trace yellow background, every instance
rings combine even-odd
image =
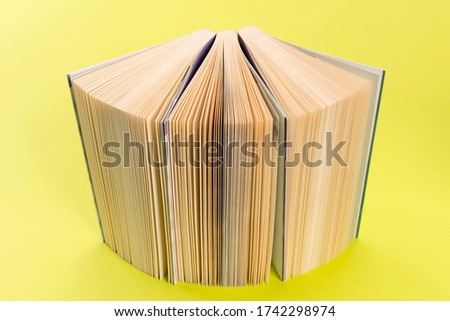
[[[165,299],[304,299],[377,299],[450,299],[450,21],[450,3],[446,1],[280,1],[188,1],[177,3],[169,1],[2,1],[0,7],[0,172],[0,299],[112,299],[116,300]],[[236,289],[206,287],[181,284],[175,286],[151,278],[120,259],[102,243],[66,78],[66,73],[204,28],[215,30],[238,29],[248,25],[255,25],[275,36],[303,47],[386,69],[386,76],[360,236],[345,253],[332,262],[312,272],[283,283],[272,271],[269,285]]]

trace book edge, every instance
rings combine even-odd
[[[74,94],[73,92],[71,76],[69,73],[67,76],[72,102],[75,114],[80,138],[84,157],[87,170],[89,178],[92,194],[94,201],[97,217],[98,224],[101,232],[102,240],[105,243],[104,233],[99,213],[95,192],[92,179],[91,171],[89,165],[83,136],[81,127],[77,108]]]

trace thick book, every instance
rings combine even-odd
[[[269,35],[253,26],[237,31],[212,32],[204,30],[69,74],[68,78],[104,242],[119,255],[142,271],[160,279],[166,277],[172,283],[183,282],[209,285],[240,286],[267,283],[272,262],[281,279],[286,280],[321,266],[343,252],[358,234],[384,74],[383,70],[348,61],[292,45]]]

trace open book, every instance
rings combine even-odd
[[[68,76],[104,242],[119,255],[142,271],[161,279],[166,275],[169,281],[229,286],[267,283],[272,263],[283,280],[305,273],[324,264],[343,252],[358,234],[371,151],[384,74],[382,70],[322,54],[281,41],[252,26],[238,31],[213,32],[204,30],[72,73]]]

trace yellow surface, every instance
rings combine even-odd
[[[169,1],[101,1],[2,1],[0,12],[0,88],[1,114],[0,118],[1,176],[0,209],[0,299],[135,299],[305,299],[450,299],[450,9],[449,1],[372,1],[294,1],[283,3],[279,1],[188,1],[177,3]],[[236,29],[252,24],[284,40],[315,50],[386,69],[386,77],[360,237],[345,253],[332,262],[312,272],[283,283],[272,273],[269,285],[236,289],[204,287],[181,284],[175,286],[153,279],[124,262],[102,243],[66,79],[66,73],[207,27],[213,30]]]

